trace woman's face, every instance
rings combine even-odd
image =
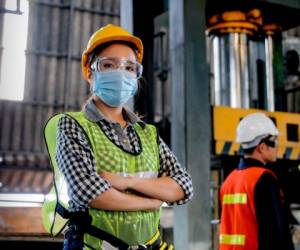
[[[134,96],[137,90],[137,80],[140,76],[142,72],[142,66],[137,61],[136,54],[132,48],[124,44],[112,44],[102,50],[96,57],[90,66],[91,70],[89,76],[88,81],[90,85],[90,89],[93,94],[94,101],[105,104],[106,106],[113,107],[122,107],[128,100]]]
[[[135,53],[132,48],[124,44],[117,44],[117,43],[109,46],[102,50],[102,51],[96,56],[101,58],[105,57],[120,58],[132,61],[133,62],[137,62],[136,54]],[[88,78],[88,80],[92,88],[92,75],[90,74]]]

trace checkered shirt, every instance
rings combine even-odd
[[[73,119],[67,116],[63,116],[58,123],[58,130],[56,151],[55,156],[58,166],[62,172],[67,182],[70,199],[70,211],[81,211],[86,210],[89,202],[106,191],[111,187],[110,183],[101,177],[96,171],[96,162],[89,142],[82,130]],[[146,125],[136,117],[133,113],[128,110],[124,110],[124,114],[128,125],[123,129],[119,124],[106,120],[96,107],[91,99],[84,108],[86,118],[92,121],[96,121],[109,139],[117,146],[121,148],[125,151],[136,155],[141,153],[142,149],[139,138],[134,128],[134,124],[137,122],[144,126]],[[193,189],[191,177],[187,172],[179,163],[175,156],[163,140],[159,136],[158,141],[160,165],[159,176],[168,176],[175,180],[182,188],[185,194],[185,198],[174,203],[170,203],[167,205],[183,204],[190,200],[193,195]]]

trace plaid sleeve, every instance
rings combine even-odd
[[[187,171],[182,167],[173,153],[163,140],[159,137],[159,149],[160,163],[160,167],[159,176],[164,176],[162,175],[168,176],[175,180],[181,187],[183,190],[185,194],[185,198],[181,200],[177,201],[173,203],[168,203],[168,205],[179,205],[184,204],[188,201],[193,197],[193,190],[192,181],[191,177]]]
[[[67,183],[69,196],[70,196],[70,210],[79,211],[84,210],[88,207],[88,203],[102,193],[109,189],[111,186],[108,182],[100,177],[96,171],[96,165],[94,156],[88,141],[84,133],[75,120],[67,116],[63,116],[59,121],[58,126],[57,143],[55,153],[55,158],[58,166],[65,178]]]

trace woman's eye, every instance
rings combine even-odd
[[[133,65],[130,65],[126,66],[125,70],[126,68],[126,71],[132,72],[136,72],[135,67]]]
[[[112,63],[106,62],[107,63],[103,63],[101,67],[102,70],[110,69],[114,69],[115,67],[116,66]]]

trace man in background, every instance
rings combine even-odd
[[[284,207],[284,198],[276,177],[272,170],[268,167],[268,163],[274,163],[277,158],[278,138],[279,132],[272,120],[262,113],[253,113],[241,120],[237,128],[237,137],[236,141],[241,144],[244,151],[244,156],[241,160],[237,169],[230,173],[223,184],[221,190],[221,201],[222,209],[220,233],[220,250],[232,250],[237,249],[242,250],[292,250],[294,249],[289,228],[287,216]]]

